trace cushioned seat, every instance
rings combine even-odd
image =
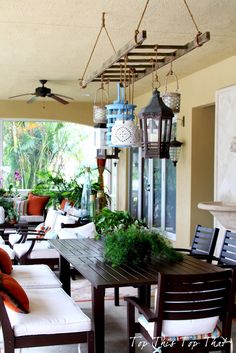
[[[43,222],[45,217],[42,215],[23,215],[25,216],[20,216],[19,220],[20,222],[25,221],[29,223],[39,223]]]
[[[124,297],[127,302],[127,323],[128,331],[127,333],[128,353],[135,353],[135,339],[144,337],[143,344],[151,344],[155,348],[155,352],[162,352],[162,346],[165,347],[163,351],[173,353],[200,352],[204,352],[208,353],[213,351],[230,352],[231,344],[232,306],[234,297],[235,279],[233,271],[229,270],[218,272],[195,274],[186,273],[181,275],[171,274],[166,275],[162,273],[158,273],[158,284],[154,304],[154,309],[150,309],[140,298],[134,297]],[[222,330],[217,327],[217,322],[220,317]],[[140,313],[137,320],[135,310]],[[134,336],[138,333],[137,337]]]
[[[63,345],[83,343],[87,343],[88,353],[94,353],[94,335],[90,318],[84,314],[77,304],[65,292],[62,288],[25,289],[13,278],[6,274],[0,274],[1,280],[0,303],[0,321],[2,325],[4,348],[4,353],[15,353],[17,348],[22,348]]]
[[[58,252],[55,249],[47,248],[47,244],[48,245],[46,241],[40,241],[38,242],[36,241],[32,251],[28,254],[28,259],[50,258],[59,258]],[[25,255],[30,248],[32,243],[31,241],[26,241],[25,243],[21,243],[13,245],[13,249],[15,252],[15,254],[18,259],[21,259],[23,255]]]
[[[47,265],[39,264],[33,265],[13,265],[11,276],[20,283],[22,287],[26,289],[45,288],[52,288],[61,287],[62,284],[55,274]]]
[[[26,290],[30,305],[30,314],[25,314],[19,313],[7,308],[7,311],[11,326],[13,328],[15,336],[37,335],[79,332],[91,331],[91,321],[65,292],[60,288],[54,288],[52,289],[46,289],[42,290],[38,289],[30,289]]]

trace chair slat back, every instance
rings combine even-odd
[[[158,314],[158,319],[155,325],[155,335],[160,336],[162,328],[162,324],[163,320],[188,320],[204,318],[208,318],[216,316],[220,316],[224,320],[232,308],[233,304],[232,294],[233,290],[233,271],[230,269],[225,269],[225,271],[210,273],[206,273],[202,275],[164,275],[160,274],[158,280],[158,284],[156,300],[156,311]]]
[[[219,232],[219,228],[210,228],[202,227],[201,225],[197,225],[195,232],[195,235],[192,243],[191,252],[192,255],[207,255],[209,259],[209,262],[211,262],[213,256]]]
[[[224,239],[219,258],[218,263],[219,265],[223,265],[227,266],[236,267],[236,233],[226,230],[225,236]]]

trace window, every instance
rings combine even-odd
[[[135,148],[130,151],[130,212],[134,217],[143,218],[150,228],[159,228],[165,231],[171,239],[175,239],[176,225],[176,169],[170,159],[141,159],[141,149]],[[176,134],[176,124],[173,124],[173,134]]]
[[[51,171],[63,174],[67,179],[75,177],[83,166],[96,164],[95,155],[96,155],[93,140],[93,128],[87,126],[71,123],[47,121],[34,121],[6,120],[2,119],[0,123],[1,167],[1,176],[2,186],[6,187],[12,182],[15,171],[19,171],[21,178],[19,188],[24,189],[32,189],[37,182],[37,171]]]

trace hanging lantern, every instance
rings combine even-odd
[[[96,92],[95,95],[93,110],[93,120],[95,124],[99,124],[106,123],[106,106],[108,103],[108,94],[106,90],[104,89],[104,85],[102,81],[101,86]],[[98,104],[98,96],[100,93],[100,100]]]
[[[174,115],[171,109],[166,106],[160,96],[160,92],[156,89],[153,91],[153,95],[149,105],[142,109],[139,114],[141,134],[142,146],[143,158],[169,158],[169,146],[171,137],[172,119]]]
[[[107,129],[106,124],[102,123],[98,124],[99,123],[95,124],[94,125],[94,145],[96,149],[101,149],[106,148],[106,135]]]
[[[183,143],[179,141],[174,138],[170,143],[169,153],[171,161],[172,161],[174,165],[175,167],[179,159],[181,148],[181,147]]]
[[[127,144],[121,136],[125,132],[126,128],[124,123],[127,121],[134,121],[134,112],[136,105],[125,102],[124,95],[124,87],[120,87],[120,82],[117,85],[117,100],[110,104],[106,106],[107,110],[107,127],[106,142],[108,146],[116,146],[116,142],[118,142],[117,147],[131,147],[127,139]],[[119,129],[115,129],[115,131],[119,130],[122,132],[119,136],[119,140],[116,140],[116,133],[113,133],[113,143],[112,140],[112,129],[118,119],[121,122],[115,125],[119,128],[124,128],[123,131]],[[132,126],[135,124],[128,124],[126,126]],[[126,131],[125,135],[126,137],[126,133],[130,134],[130,132]],[[120,95],[120,90],[121,92],[121,98]],[[121,121],[123,123],[123,127],[122,125]]]
[[[138,127],[133,120],[116,120],[115,123],[112,128],[111,135],[111,143],[113,146],[120,147],[138,147],[140,144],[140,131]]]
[[[173,112],[174,113],[179,113],[180,111],[180,97],[181,97],[180,93],[178,93],[179,88],[178,79],[176,75],[172,70],[172,62],[171,64],[171,68],[169,72],[168,72],[166,76],[165,87],[165,91],[163,95],[162,94],[162,98],[167,107],[169,107]],[[170,76],[174,76],[176,80],[176,91],[174,92],[168,92],[167,89],[167,81]]]

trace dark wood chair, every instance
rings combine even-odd
[[[144,346],[146,341],[153,346],[155,352],[169,352],[173,353],[204,352],[218,351],[226,353],[230,352],[231,344],[232,308],[234,296],[234,275],[232,269],[226,269],[225,271],[213,273],[206,273],[202,275],[167,275],[159,274],[155,305],[153,312],[149,307],[143,305],[139,298],[135,297],[125,297],[127,303],[128,347],[128,353],[135,353],[135,345]],[[215,325],[219,317],[221,318],[221,330]],[[135,322],[135,308],[141,314]],[[135,333],[139,333],[139,335],[136,339]],[[145,339],[141,339],[140,333]]]
[[[189,253],[191,255],[200,258],[204,259],[208,262],[211,263],[213,258],[216,245],[219,232],[219,228],[210,228],[204,227],[200,225],[196,225],[195,232],[191,247],[190,249],[182,248],[176,248],[176,250]]]
[[[59,265],[59,255],[57,251],[53,248],[48,248],[42,245],[48,243],[47,233],[36,231],[29,227],[27,231],[25,227],[21,234],[20,240],[13,246],[16,254],[16,258],[19,264],[23,265],[30,264],[44,264],[48,265],[51,269],[58,269]],[[81,225],[79,221],[73,224],[63,224],[63,227],[77,227]]]
[[[218,258],[214,257],[213,260],[216,260],[218,265],[222,267],[231,268],[235,269],[236,271],[236,233],[226,230],[223,242],[220,253]],[[236,317],[236,298],[235,298],[233,314],[234,318]],[[235,297],[236,295],[236,287],[235,289]]]
[[[88,343],[88,353],[94,353],[94,334],[92,330],[88,328],[83,328],[83,322],[84,318],[80,312],[76,313],[76,319],[70,321],[71,314],[68,319],[61,323],[60,329],[54,329],[55,323],[52,316],[51,322],[47,318],[47,302],[41,302],[42,306],[42,314],[40,313],[40,309],[35,306],[35,297],[29,314],[16,313],[11,310],[6,310],[2,297],[0,295],[0,320],[2,328],[4,344],[4,353],[14,353],[17,348],[39,347],[43,346],[60,345],[83,343]],[[46,315],[46,319],[41,322],[45,322],[45,327],[39,323],[42,319],[43,315]],[[72,325],[76,325],[77,330],[68,328],[70,324]],[[38,289],[39,299],[40,301],[40,292],[42,293],[45,289]],[[30,327],[29,320],[31,316],[34,323]],[[51,312],[53,316],[53,310],[49,309],[48,318]],[[14,315],[23,317],[14,319]],[[58,306],[58,313],[60,313],[61,308]],[[30,291],[27,291],[28,295],[30,295]],[[68,300],[66,294],[64,298]],[[53,290],[62,290],[53,288]],[[39,322],[38,327],[36,320]],[[29,329],[24,329],[25,327]]]

